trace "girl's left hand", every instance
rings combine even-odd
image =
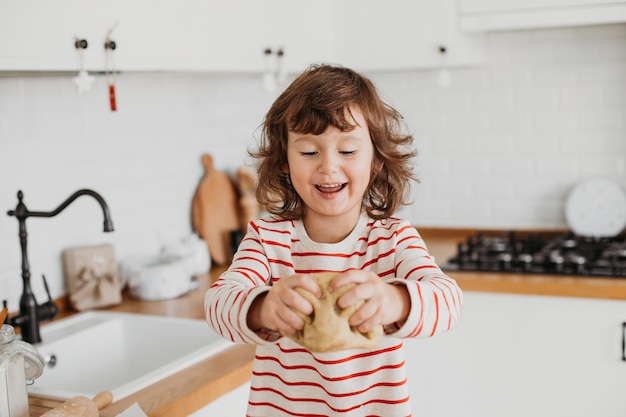
[[[395,285],[387,283],[373,272],[361,270],[349,270],[332,280],[329,286],[330,291],[351,283],[357,284],[354,288],[344,294],[338,299],[337,303],[340,308],[344,309],[362,300],[364,301],[363,305],[352,315],[349,321],[351,326],[356,326],[360,332],[365,333],[380,325],[387,325],[392,323],[405,321],[408,316],[410,305],[410,299],[405,285]]]

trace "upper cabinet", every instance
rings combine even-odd
[[[471,32],[544,28],[566,26],[618,23],[626,22],[626,1],[622,0],[459,0],[461,21],[461,26],[464,31]]]
[[[257,72],[266,70],[268,66],[283,71],[301,71],[307,62],[326,60],[333,56],[333,29],[328,14],[332,0],[307,1],[301,0],[157,0],[141,1],[109,0],[105,2],[97,0],[22,0],[0,2],[0,71],[73,71],[82,68],[88,71],[101,71],[111,69],[122,71],[236,71]],[[115,50],[106,50],[104,46],[108,39],[115,41]],[[75,40],[86,40],[86,47],[76,48]]]
[[[86,65],[91,65],[91,54],[96,48],[92,34],[94,29],[93,24],[97,17],[96,2],[92,0],[78,1],[65,0],[53,1],[22,0],[18,1],[0,1],[0,70],[46,70],[79,69],[81,55]],[[87,47],[80,54],[74,45],[76,40],[84,39],[88,36],[92,37],[87,42]],[[103,32],[98,39],[102,46],[106,36]],[[74,17],[81,16],[80,20]]]
[[[21,0],[0,2],[0,71],[162,71],[271,72],[279,75],[303,71],[309,64],[320,62],[337,63],[363,70],[393,70],[473,64],[482,62],[482,34],[464,34],[459,30],[456,0],[319,0],[314,2],[301,0],[137,0],[130,2],[123,0]],[[110,42],[114,42],[116,49],[106,48]]]
[[[196,27],[200,28],[198,37],[202,44],[213,44],[214,55],[206,58],[205,69],[210,70],[248,72],[301,72],[309,63],[329,60],[334,54],[334,42],[332,22],[328,17],[330,6],[333,0],[308,1],[304,0],[231,0],[210,6],[202,13],[195,13]],[[214,27],[208,27],[202,23],[202,17],[208,13],[214,14],[219,20]]]
[[[200,67],[204,54],[210,54],[202,48],[211,44],[201,45],[194,37],[198,33],[188,29],[188,23],[193,17],[195,2],[191,0],[163,0],[127,2],[122,0],[58,0],[52,1],[32,0],[0,1],[0,70],[11,71],[72,71],[82,69],[89,71],[118,70],[183,70]],[[212,19],[219,19],[213,13],[204,16],[206,25],[213,25]],[[114,49],[105,49],[107,41],[114,41]]]
[[[392,2],[379,0],[342,0],[337,3],[337,56],[344,65],[367,71],[426,68],[479,64],[483,62],[483,50],[484,40],[481,34],[463,34],[458,24],[458,11],[456,7],[456,0],[396,0]]]

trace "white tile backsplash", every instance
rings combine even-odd
[[[262,90],[260,75],[140,73],[119,75],[117,82],[118,113],[109,112],[105,80],[98,75],[91,91],[78,95],[70,75],[0,75],[0,299],[8,299],[10,308],[15,311],[21,291],[20,260],[17,221],[3,213],[15,207],[17,189],[23,189],[29,210],[51,211],[78,188],[91,188],[101,193],[109,204],[116,232],[103,235],[101,208],[90,197],[81,197],[55,218],[27,220],[29,258],[34,290],[40,302],[45,298],[40,275],[46,274],[54,297],[65,293],[60,257],[63,248],[112,242],[118,259],[137,253],[156,253],[161,244],[190,234],[190,205],[194,190],[202,175],[201,153],[212,153],[217,168],[230,174],[239,166],[251,162],[245,150],[254,146],[262,118],[275,96]],[[488,36],[488,61],[484,66],[450,69],[452,84],[444,88],[437,83],[438,70],[369,74],[389,101],[400,110],[416,139],[419,150],[415,170],[422,182],[411,189],[415,203],[399,212],[419,227],[526,228],[564,228],[563,205],[569,189],[579,180],[591,177],[611,178],[626,188],[626,24],[604,26],[496,33]]]
[[[392,76],[375,74],[374,78],[405,116],[416,137],[435,143],[421,147],[417,170],[422,180],[420,187],[430,186],[434,191],[427,194],[416,193],[416,203],[403,211],[419,226],[503,228],[567,228],[562,209],[568,192],[578,181],[591,177],[610,178],[626,188],[626,36],[626,24],[496,33],[488,35],[488,63],[483,66],[451,70],[452,84],[446,88],[436,84],[436,70],[412,74],[400,86]],[[410,106],[411,97],[416,94],[433,96],[433,107],[421,110]],[[493,184],[494,191],[490,193],[484,184]],[[424,210],[421,205],[437,208]]]

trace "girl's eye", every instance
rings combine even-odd
[[[340,151],[340,154],[345,155],[352,155],[356,153],[356,150],[351,150],[353,151]]]
[[[318,153],[314,151],[310,151],[308,152],[301,152],[300,151],[301,155],[306,156],[313,156],[317,154]]]

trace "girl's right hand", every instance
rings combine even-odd
[[[304,326],[304,320],[295,312],[299,312],[305,315],[313,314],[313,306],[294,289],[299,287],[310,292],[317,297],[321,297],[321,290],[316,282],[310,275],[301,274],[279,278],[269,291],[255,300],[250,309],[248,316],[248,323],[251,329],[257,329],[264,328],[278,332],[283,335],[294,336],[298,330],[302,330]]]

